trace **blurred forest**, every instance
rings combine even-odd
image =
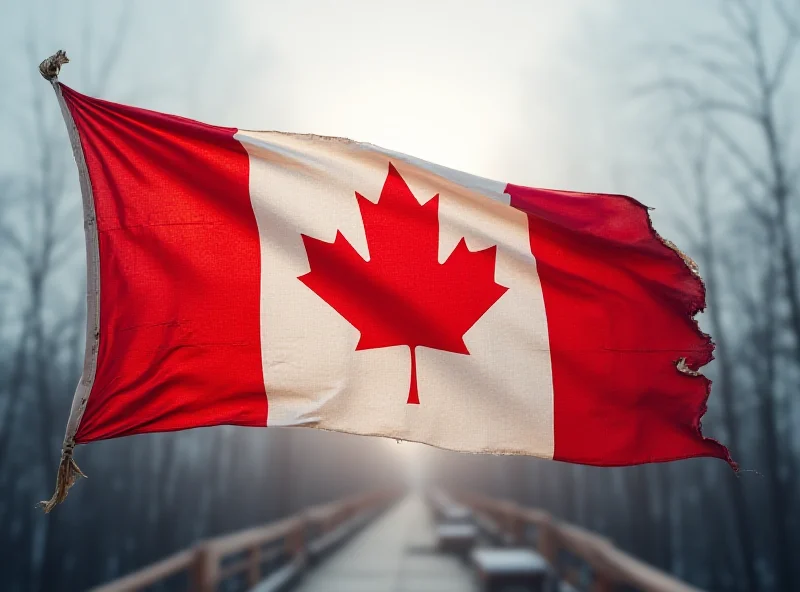
[[[800,377],[800,117],[800,0],[730,0],[711,3],[710,21],[697,32],[669,31],[672,40],[650,42],[633,57],[649,66],[643,76],[636,70],[614,72],[627,96],[620,109],[647,107],[649,128],[639,128],[652,157],[641,163],[611,163],[622,179],[632,167],[646,168],[647,185],[658,186],[670,237],[698,262],[707,288],[708,308],[700,324],[716,341],[716,360],[705,371],[715,381],[704,425],[705,434],[722,440],[745,471],[735,475],[723,461],[695,460],[633,468],[601,469],[520,458],[479,457],[429,450],[417,457],[429,481],[507,496],[609,536],[623,548],[705,589],[759,592],[800,590],[800,403],[796,397]],[[16,34],[5,41],[3,62],[16,60],[3,77],[0,120],[5,150],[0,166],[0,588],[5,591],[81,590],[143,566],[201,538],[267,521],[305,506],[371,487],[398,484],[406,473],[391,448],[367,439],[303,430],[259,430],[223,427],[102,442],[79,448],[75,458],[91,479],[78,483],[65,504],[46,518],[33,504],[50,496],[72,394],[82,366],[85,319],[82,231],[77,178],[64,126],[50,87],[38,77],[37,63],[70,39],[69,85],[87,94],[140,105],[145,97],[177,91],[181,97],[160,102],[186,115],[228,116],[196,91],[204,61],[220,41],[190,31],[164,60],[166,73],[137,86],[120,80],[119,68],[144,42],[134,28],[131,7],[100,23],[85,3],[70,18],[72,37],[60,37],[36,18],[42,9],[58,11],[52,2],[25,8],[2,4],[0,17],[13,16]],[[236,79],[236,93],[244,93],[248,71],[263,71],[264,53],[243,45],[239,54],[227,45],[224,61],[235,65],[220,86]],[[627,187],[621,181],[599,189],[622,193]],[[216,65],[209,77],[226,69]]]

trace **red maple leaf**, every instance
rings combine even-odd
[[[438,263],[439,228],[438,213],[438,194],[421,206],[395,167],[391,164],[377,205],[356,193],[369,248],[369,260],[364,260],[338,230],[333,244],[302,235],[311,271],[298,278],[361,332],[356,351],[408,344],[411,354],[411,376],[408,404],[419,404],[417,381],[415,347],[422,346],[460,354],[470,354],[462,337],[508,289],[494,282],[496,246],[477,251],[469,251],[463,238],[445,262]]]

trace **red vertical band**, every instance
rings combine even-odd
[[[507,185],[512,205],[528,214],[531,246],[541,281],[549,333],[554,389],[555,459],[597,465],[619,465],[670,460],[698,456],[714,456],[731,461],[726,448],[700,434],[700,418],[705,412],[711,381],[679,371],[675,365],[683,357],[690,369],[696,369],[712,360],[713,344],[708,336],[699,331],[693,316],[705,307],[704,285],[675,251],[664,244],[651,227],[646,208],[634,200],[621,196],[572,193]]]
[[[217,127],[86,97],[62,85],[61,90],[77,127],[88,168],[96,208],[100,263],[100,332],[96,377],[75,439],[79,443],[145,432],[166,431],[221,424],[266,426],[267,404],[262,370],[260,336],[260,251],[258,231],[249,196],[249,161],[247,153],[234,136],[236,129]]]

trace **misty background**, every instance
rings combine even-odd
[[[0,588],[5,591],[81,590],[129,572],[206,537],[275,519],[305,506],[362,490],[413,482],[475,490],[516,499],[611,537],[620,547],[705,589],[751,592],[800,590],[800,448],[800,276],[800,219],[800,0],[634,0],[373,2],[369,1],[79,1],[73,2],[0,0]],[[630,468],[601,469],[528,459],[461,455],[410,444],[307,430],[216,428],[133,437],[79,447],[75,458],[90,478],[77,483],[66,503],[47,517],[33,506],[52,493],[66,418],[82,364],[85,323],[85,258],[77,174],[56,99],[36,68],[40,61],[63,47],[71,59],[59,79],[82,93],[223,125],[351,137],[489,178],[525,185],[631,195],[653,207],[654,226],[698,262],[708,290],[708,308],[700,324],[717,342],[716,359],[704,371],[715,381],[703,434],[722,440],[745,470],[736,476],[724,462],[706,459]]]

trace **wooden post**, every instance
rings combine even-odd
[[[197,592],[215,592],[218,580],[218,571],[219,567],[218,558],[212,547],[207,544],[201,544],[196,548],[194,564],[190,574],[191,582],[191,589]]]
[[[287,534],[285,540],[285,548],[288,555],[294,560],[305,551],[305,521],[300,520],[298,524],[291,529]]]
[[[513,545],[522,546],[525,544],[526,540],[527,521],[517,512],[513,512],[511,519],[511,532]]]
[[[615,586],[613,582],[609,577],[602,573],[595,573],[594,575],[592,584],[590,588],[591,592],[613,592]]]
[[[507,542],[513,546],[520,546],[524,544],[525,538],[526,520],[522,514],[522,508],[515,502],[508,501],[503,503],[502,510],[504,520],[502,524],[507,536]]]
[[[261,545],[253,545],[248,550],[248,583],[250,587],[255,587],[261,581]]]
[[[552,518],[549,516],[537,524],[538,532],[538,538],[537,551],[553,566],[557,569],[558,555],[555,527],[552,522]]]

